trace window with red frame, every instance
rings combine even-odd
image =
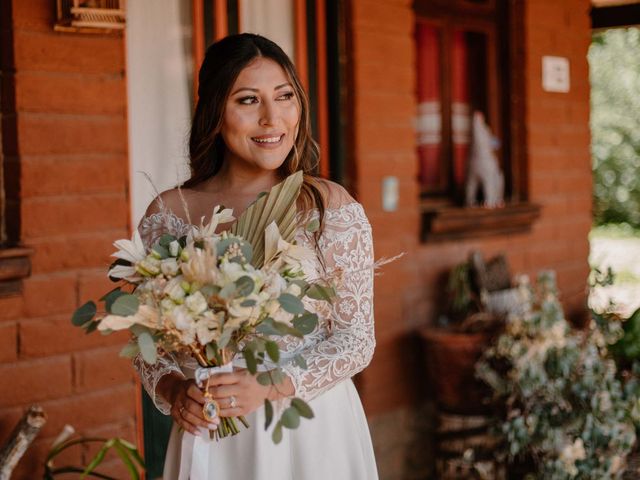
[[[507,0],[417,0],[414,5],[417,19],[415,33],[417,60],[417,146],[420,165],[419,178],[422,194],[427,202],[432,201],[448,204],[460,204],[466,177],[471,130],[471,119],[474,111],[482,112],[495,138],[496,153],[509,186],[512,169],[508,163],[509,153],[507,122],[509,85],[504,77],[509,58],[508,50],[504,46],[507,40],[503,21],[506,17]],[[510,195],[512,189],[507,185],[506,198]]]

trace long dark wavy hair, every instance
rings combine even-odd
[[[303,210],[318,208],[321,227],[325,209],[325,203],[319,189],[320,184],[316,172],[319,159],[319,147],[312,137],[308,98],[302,86],[292,62],[283,50],[273,41],[256,34],[243,33],[226,37],[210,45],[207,50],[199,72],[198,100],[195,109],[189,141],[190,164],[191,176],[181,187],[190,188],[218,174],[223,164],[225,145],[220,133],[226,104],[232,88],[240,72],[254,60],[259,57],[271,59],[281,66],[292,85],[300,107],[300,117],[297,137],[291,150],[284,161],[278,172],[283,178],[302,169],[304,179],[301,191],[301,202]]]

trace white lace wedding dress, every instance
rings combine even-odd
[[[318,314],[320,321],[317,329],[302,340],[291,336],[281,337],[280,346],[284,359],[303,354],[309,369],[304,370],[291,363],[283,367],[295,385],[295,395],[309,402],[316,417],[310,420],[303,419],[296,430],[284,429],[283,441],[276,446],[271,439],[271,430],[264,431],[265,416],[263,406],[246,417],[252,428],[246,429],[241,425],[239,435],[210,442],[181,431],[174,425],[168,446],[163,480],[373,480],[378,478],[370,435],[364,411],[351,377],[366,367],[371,359],[375,345],[373,315],[373,253],[371,229],[361,204],[351,202],[325,211],[324,230],[319,242],[327,274],[341,268],[343,280],[333,303],[306,301],[307,307]],[[160,411],[168,415],[170,405],[154,391],[160,377],[173,371],[192,379],[196,363],[190,358],[163,357],[156,365],[147,365],[138,357],[135,362],[145,388]],[[151,245],[163,232],[179,236],[187,233],[191,226],[172,213],[156,213],[142,220],[139,229],[145,245]],[[324,272],[317,258],[312,265],[305,265],[305,271],[310,280]],[[299,227],[296,237],[298,243],[312,247],[312,239]],[[318,216],[317,210],[313,210],[307,220]],[[242,361],[236,361],[237,366],[245,367]]]

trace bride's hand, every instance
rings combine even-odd
[[[281,384],[264,386],[259,383],[256,378],[245,369],[241,369],[231,372],[212,375],[209,381],[209,391],[220,406],[220,417],[234,417],[246,415],[263,406],[266,398],[273,400],[294,395],[294,387],[289,377],[285,376],[285,380]]]
[[[158,388],[165,392],[163,396],[170,402],[171,406],[170,414],[176,423],[186,431],[194,435],[201,435],[200,428],[215,430],[220,421],[217,417],[213,423],[209,423],[203,418],[202,410],[205,399],[203,393],[197,386],[193,380],[187,380],[180,378],[172,377],[166,380],[163,376],[164,384],[159,383]]]

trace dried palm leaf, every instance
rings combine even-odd
[[[253,246],[253,257],[252,264],[257,268],[261,268],[264,262],[265,246],[265,229],[274,220],[284,240],[291,243],[295,237],[296,221],[296,203],[303,181],[303,171],[298,171],[276,185],[267,193],[261,195],[246,210],[231,227],[231,232],[242,237]]]

